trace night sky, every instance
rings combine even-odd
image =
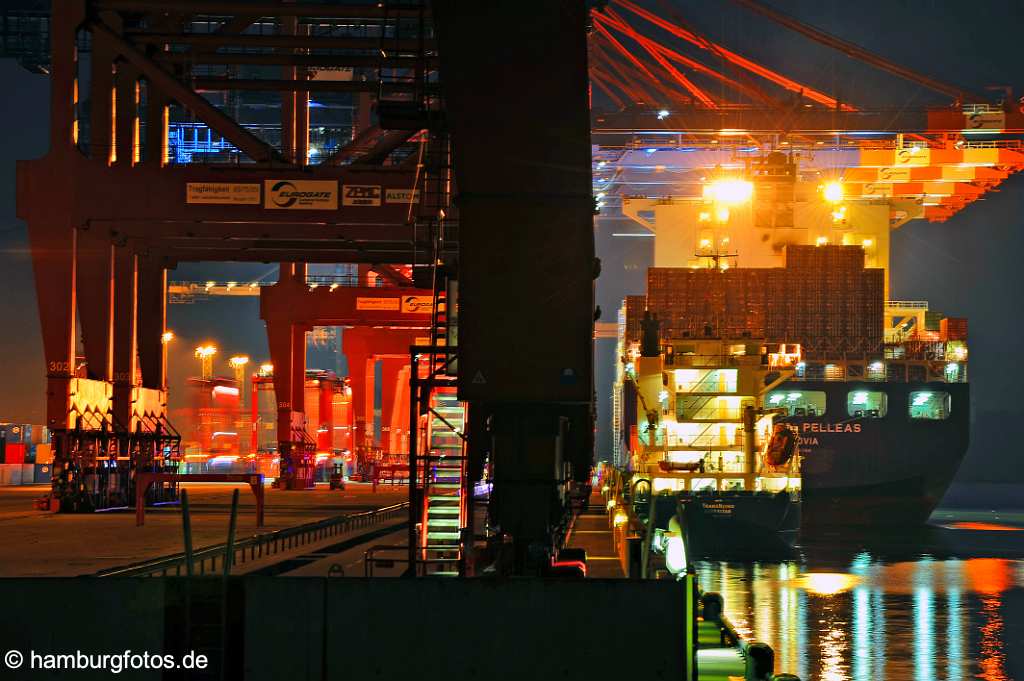
[[[1024,478],[1024,466],[1015,465],[1022,448],[1014,432],[1024,413],[1024,326],[1021,322],[1024,268],[1024,180],[1018,175],[944,224],[912,221],[893,234],[893,298],[930,300],[932,309],[969,318],[973,415],[972,450],[960,477],[1000,480]],[[1013,86],[1015,99],[1024,94],[1024,62],[1020,57],[1020,35],[1024,25],[1024,4],[1017,0],[940,1],[936,0],[867,0],[856,3],[834,0],[773,0],[772,5],[814,25],[924,73],[983,93],[988,85]],[[24,225],[15,218],[15,160],[42,156],[47,149],[48,79],[26,72],[10,60],[0,60],[0,78],[9,93],[0,112],[0,328],[0,364],[4,388],[0,392],[0,421],[43,422],[44,372],[38,317]],[[855,104],[912,108],[948,102],[942,96],[860,64],[756,16],[727,1],[671,0],[698,30],[742,54]],[[221,346],[223,356],[242,351],[259,360],[267,356],[265,335],[256,299],[229,298],[170,308],[169,326],[179,336],[171,355],[171,388],[180,396],[183,377],[196,371],[190,350],[200,340],[215,339]],[[623,294],[643,293],[645,270],[651,260],[650,243],[642,239],[612,239],[609,225],[597,230],[597,248],[605,264],[597,288],[604,321],[613,321]],[[270,266],[191,264],[171,273],[171,279],[251,280],[276,274]],[[598,396],[602,398],[601,421],[607,423],[612,354],[611,342],[603,341],[598,352]],[[606,458],[612,446],[604,428],[598,455]],[[640,4],[658,12],[660,0],[643,0]]]

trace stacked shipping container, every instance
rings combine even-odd
[[[789,246],[786,251],[786,268],[741,268],[725,269],[649,268],[646,306],[661,322],[663,338],[699,337],[709,331],[714,336],[739,338],[747,335],[773,342],[800,343],[810,357],[833,357],[881,352],[884,323],[884,272],[880,269],[864,269],[864,250],[857,246]],[[635,296],[627,299],[627,335],[635,328],[638,333],[643,308]]]

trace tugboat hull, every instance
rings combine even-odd
[[[798,494],[787,492],[734,492],[684,493],[658,500],[658,527],[667,527],[668,519],[676,513],[676,503],[681,507],[688,554],[692,557],[715,558],[734,556],[761,556],[772,553],[786,552],[794,547],[799,534],[801,523],[801,502]]]

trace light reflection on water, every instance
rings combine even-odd
[[[989,681],[1015,681],[1013,671],[1008,669],[1007,652],[1011,648],[1011,656],[1024,654],[1024,641],[1010,639],[1005,627],[1005,596],[1024,591],[1024,561],[990,557],[940,558],[924,555],[908,560],[893,560],[862,550],[840,564],[834,560],[818,561],[805,555],[798,560],[772,563],[700,562],[697,567],[702,588],[723,594],[726,613],[743,636],[769,643],[776,652],[776,671],[794,673],[804,680],[837,681],[960,681],[977,678]]]

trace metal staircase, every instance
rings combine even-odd
[[[427,434],[425,451],[421,461],[423,480],[423,505],[420,544],[423,567],[422,574],[437,576],[458,576],[462,555],[462,534],[466,524],[467,503],[466,474],[466,456],[464,436],[465,420],[465,408],[457,399],[453,388],[435,390],[426,416]]]

